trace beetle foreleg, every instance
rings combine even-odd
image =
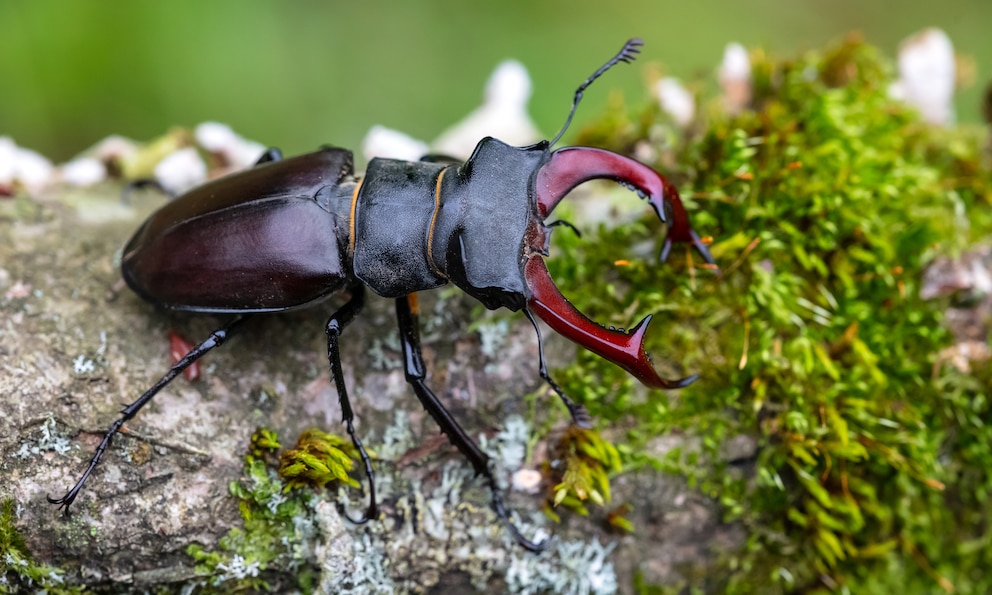
[[[118,432],[125,422],[134,417],[142,407],[148,403],[156,394],[176,377],[211,350],[223,344],[234,330],[240,326],[251,317],[246,315],[237,317],[225,326],[215,331],[204,341],[191,350],[151,387],[135,401],[122,409],[120,418],[111,425],[90,461],[88,468],[74,486],[61,498],[56,499],[46,496],[47,500],[53,504],[59,504],[59,508],[67,512],[82,487],[101,459],[105,451],[110,446],[113,436]]]
[[[542,379],[546,381],[552,389],[559,397],[567,408],[571,416],[573,423],[582,428],[592,428],[592,419],[585,407],[573,400],[565,394],[563,390],[550,376],[547,370],[545,357],[543,347],[542,335],[537,321],[528,308],[523,308],[524,313],[533,326],[537,334],[539,353],[539,373]]]
[[[571,230],[577,237],[581,238],[581,233],[579,229],[569,221],[563,219],[559,219],[552,222],[545,224],[549,229],[554,227],[563,226]]]
[[[353,523],[362,524],[378,516],[375,488],[374,473],[369,457],[354,429],[354,413],[347,392],[340,359],[339,338],[344,327],[351,322],[364,306],[365,290],[363,285],[357,283],[348,288],[352,297],[330,317],[325,328],[327,338],[328,356],[332,376],[338,393],[342,414],[343,422],[346,426],[349,437],[360,454],[369,483],[369,491],[370,501],[369,506],[363,518],[358,520],[348,519]]]
[[[490,459],[466,433],[425,383],[426,369],[421,351],[416,294],[411,294],[396,300],[396,309],[403,353],[406,378],[424,407],[451,442],[469,461],[478,475],[483,475],[489,484],[492,496],[492,505],[498,517],[506,526],[517,542],[530,551],[541,552],[550,544],[550,538],[536,544],[524,537],[513,523],[503,502],[499,487],[492,472]]]

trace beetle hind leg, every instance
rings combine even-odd
[[[121,410],[121,417],[111,425],[90,461],[89,466],[74,486],[61,498],[46,497],[49,503],[56,504],[67,513],[82,487],[98,464],[113,438],[125,423],[136,415],[141,408],[145,405],[163,388],[187,368],[213,349],[223,344],[230,335],[251,317],[246,315],[237,317],[225,326],[215,331],[205,340],[191,350],[176,363],[151,387],[142,394],[138,399]]]
[[[353,421],[355,416],[348,396],[340,360],[339,337],[344,327],[354,319],[364,306],[365,290],[363,285],[357,283],[348,288],[352,297],[330,317],[325,328],[327,338],[328,356],[332,377],[336,387],[342,412],[342,421],[346,426],[347,432],[353,444],[360,454],[369,484],[369,505],[363,518],[355,520],[348,517],[349,521],[358,524],[363,524],[378,516],[378,509],[376,499],[374,471],[372,467],[370,458],[356,434]]]
[[[538,552],[543,551],[551,543],[549,538],[537,543],[525,538],[513,523],[503,501],[501,492],[492,471],[490,459],[465,432],[424,381],[426,374],[426,368],[421,351],[416,294],[412,294],[396,299],[396,309],[403,353],[406,378],[424,407],[456,448],[469,460],[477,475],[483,475],[489,485],[492,497],[492,505],[497,515],[520,545],[531,551]]]

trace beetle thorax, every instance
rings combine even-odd
[[[375,159],[370,163],[364,183],[356,199],[354,251],[354,269],[357,277],[383,297],[396,297],[445,284],[449,280],[490,308],[506,307],[516,311],[524,306],[528,293],[523,273],[525,238],[537,218],[533,186],[536,172],[547,158],[547,150],[514,148],[490,137],[481,141],[470,159],[459,165]]]

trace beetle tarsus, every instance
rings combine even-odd
[[[498,517],[513,537],[521,546],[530,551],[536,553],[544,552],[552,542],[553,537],[547,537],[537,543],[525,537],[513,522],[511,517],[504,505],[499,487],[496,483],[494,476],[487,472],[488,479],[492,496],[492,505]]]
[[[354,524],[363,524],[378,516],[378,510],[376,498],[374,471],[369,457],[354,429],[354,413],[348,396],[340,359],[339,338],[342,331],[357,315],[364,306],[365,290],[363,285],[356,283],[349,287],[351,298],[329,318],[325,328],[327,338],[328,358],[332,378],[335,383],[342,412],[342,417],[351,441],[360,454],[369,484],[369,505],[363,517],[357,520],[353,519],[345,513],[346,518]]]
[[[237,317],[220,329],[216,330],[204,341],[195,347],[174,365],[151,387],[136,400],[121,410],[121,417],[111,425],[90,461],[88,468],[74,486],[61,498],[56,499],[46,496],[49,503],[56,504],[67,514],[70,506],[110,445],[113,439],[125,422],[132,418],[163,388],[187,368],[213,349],[223,344],[235,330],[251,317],[246,315]]]
[[[566,395],[563,390],[550,376],[547,369],[543,346],[542,336],[538,322],[534,316],[527,307],[522,310],[533,326],[537,335],[539,354],[539,372],[540,376],[552,389],[557,394],[568,410],[574,424],[582,428],[591,428],[593,424],[591,416],[586,408],[582,405],[576,402]]]

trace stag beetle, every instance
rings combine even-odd
[[[232,320],[190,351],[137,400],[125,407],[106,433],[81,478],[62,498],[48,500],[67,511],[120,428],[182,371],[220,344],[254,315],[305,307],[343,290],[351,297],[326,323],[328,358],[348,435],[359,452],[368,478],[370,505],[358,524],[378,516],[373,467],[355,431],[340,359],[339,336],[363,307],[366,286],[382,297],[395,299],[406,379],[429,414],[491,488],[493,508],[520,545],[539,552],[546,544],[526,540],[511,522],[486,455],[455,420],[425,382],[426,370],[421,352],[416,292],[452,283],[491,309],[522,310],[538,333],[540,375],[560,397],[577,424],[588,425],[588,414],[556,385],[547,372],[536,315],[558,333],[627,370],[650,388],[683,388],[697,377],[669,380],[659,377],[642,345],[650,315],[628,332],[598,326],[578,311],[560,294],[545,265],[553,223],[544,222],[566,193],[589,179],[612,179],[637,191],[669,226],[661,257],[664,261],[673,242],[690,242],[712,264],[708,250],[692,230],[676,189],[654,170],[627,157],[591,147],[571,147],[550,151],[568,127],[586,88],[616,63],[634,61],[643,41],[634,38],[577,88],[566,123],[553,140],[517,148],[490,137],[482,139],[466,163],[429,157],[417,162],[373,158],[362,178],[354,175],[351,151],[333,147],[285,159],[277,149],[269,149],[252,168],[205,184],[164,205],[140,227],[124,248],[121,269],[126,283],[142,298],[168,309],[236,315]]]

